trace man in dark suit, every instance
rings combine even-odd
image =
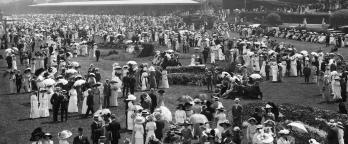
[[[311,69],[307,66],[309,65],[306,65],[303,70],[304,77],[305,79],[305,83],[308,84],[309,84],[309,80],[311,73]]]
[[[60,103],[61,103],[59,98],[60,92],[61,87],[60,89],[60,87],[56,87],[56,91],[55,92],[52,96],[50,100],[51,104],[52,104],[53,114],[53,121],[56,122],[57,122],[58,112],[60,107]]]
[[[104,84],[103,87],[104,101],[104,108],[108,108],[110,106],[110,102],[111,90],[109,80],[107,79]]]
[[[155,90],[152,88],[151,87],[149,95],[151,99],[152,105],[150,109],[151,111],[151,113],[153,113],[155,108],[157,107],[157,95],[155,94]]]
[[[165,120],[163,120],[162,116],[160,114],[156,114],[158,115],[155,115],[156,120],[155,124],[156,122],[156,127],[155,134],[156,138],[160,140],[161,141],[162,141],[164,133],[165,124]]]
[[[93,143],[94,144],[98,144],[98,141],[100,137],[102,134],[102,124],[99,120],[99,117],[98,116],[94,116],[94,120],[92,124],[91,125],[91,139]]]
[[[87,103],[86,101],[87,105],[87,110],[85,116],[87,118],[89,114],[90,111],[93,115],[94,111],[93,109],[94,103],[93,95],[91,90],[88,90]]]
[[[120,137],[120,131],[121,129],[120,124],[121,123],[117,122],[116,117],[114,114],[110,116],[112,117],[111,118],[112,122],[106,127],[106,130],[111,132],[111,144],[118,144]]]
[[[123,84],[123,91],[122,89],[123,94],[122,97],[126,98],[128,95],[130,87],[129,88],[130,82],[130,76],[128,71],[127,74],[125,77],[124,76],[122,80]]]
[[[59,98],[62,100],[60,100],[61,102],[61,108],[60,106],[61,110],[61,121],[64,122],[62,121],[67,121],[68,111],[68,106],[69,100],[68,95],[66,90],[62,90],[62,92]]]
[[[131,94],[135,95],[134,94],[135,89],[136,85],[136,81],[135,76],[134,74],[130,75],[129,82],[130,95]]]
[[[73,140],[73,144],[90,144],[87,137],[83,135],[83,129],[82,128],[78,128],[78,136],[76,136]]]

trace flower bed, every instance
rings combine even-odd
[[[186,73],[172,73],[168,74],[168,80],[170,84],[175,85],[186,85],[190,84],[197,85],[204,84],[204,75],[202,74]]]
[[[197,74],[201,74],[205,72],[205,68],[207,67],[204,66],[182,66],[178,67],[167,67],[166,69],[169,74],[172,73],[188,73]]]
[[[284,115],[285,119],[293,121],[300,121],[304,123],[309,133],[305,134],[301,133],[295,133],[296,140],[297,139],[301,141],[306,142],[311,138],[313,138],[322,143],[326,143],[326,132],[323,130],[327,129],[327,124],[323,121],[319,119],[321,119],[330,120],[328,119],[333,119],[336,121],[341,121],[341,122],[345,120],[346,116],[331,111],[318,109],[313,107],[298,105],[294,104],[284,103],[285,104],[278,105],[280,113]],[[256,107],[260,108],[261,107],[265,106],[266,103],[265,103],[259,102],[261,103],[252,103],[244,105],[244,109],[243,113],[244,119],[248,119],[253,112]]]

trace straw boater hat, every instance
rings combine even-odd
[[[125,100],[131,100],[132,101],[136,100],[136,97],[133,95],[128,95],[127,99]]]
[[[63,131],[58,133],[58,139],[59,139],[63,140],[68,138],[72,136],[72,132],[68,130],[63,130]]]

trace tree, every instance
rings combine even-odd
[[[276,13],[271,13],[267,15],[266,18],[266,22],[271,25],[274,26],[276,26],[282,24],[282,21],[280,15]]]
[[[348,9],[344,9],[340,10],[333,12],[330,18],[330,22],[331,26],[336,27],[347,25],[348,25]]]

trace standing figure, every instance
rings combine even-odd
[[[307,84],[309,84],[310,74],[311,76],[311,70],[308,66],[307,64],[303,69],[303,73],[306,85]]]
[[[149,144],[150,139],[151,137],[155,137],[155,130],[157,129],[154,116],[152,115],[150,115],[147,120],[148,121],[145,126],[146,133],[146,137],[145,144]]]
[[[31,102],[30,117],[32,119],[38,118],[40,117],[39,108],[39,103],[37,95],[37,92],[35,91],[33,91],[31,95]]]
[[[157,106],[157,94],[156,96],[154,88],[151,88],[150,91],[149,96],[151,99],[151,103],[152,105],[150,109],[150,110],[152,114]]]
[[[49,105],[48,107],[49,100],[47,96],[49,96],[45,94],[46,92],[46,90],[42,90],[41,92],[40,90],[39,97],[39,101],[40,105],[39,107],[40,117],[49,117]]]
[[[340,78],[338,75],[333,75],[332,77],[332,81],[331,81],[333,96],[333,100],[337,101],[342,99],[341,94]]]
[[[145,134],[143,123],[145,122],[145,118],[141,116],[137,116],[134,121],[134,127],[133,131],[134,135],[134,144],[144,144],[144,132]]]
[[[86,99],[87,109],[85,115],[86,119],[88,116],[90,111],[93,115],[94,111],[94,100],[93,96],[94,97],[93,93],[91,89],[88,90],[88,95]]]
[[[73,140],[73,144],[90,144],[88,138],[87,137],[83,135],[83,128],[79,127],[81,128],[78,128],[78,136],[76,136]]]
[[[98,87],[99,86],[101,85],[99,84],[94,84],[92,87],[93,100],[94,104],[93,106],[95,107],[93,109],[96,111],[103,108],[101,108],[102,106],[102,104],[100,95],[100,91]]]
[[[103,104],[104,108],[108,108],[110,105],[111,89],[111,82],[110,84],[109,79],[106,79],[106,80],[103,86],[104,104],[103,102]]]
[[[290,57],[290,76],[298,77],[297,76],[297,60],[295,56],[291,56],[293,57]]]
[[[153,89],[157,88],[156,77],[156,71],[154,67],[152,65],[149,69],[149,75],[148,79],[149,83],[149,87],[150,89],[153,88],[155,88]]]
[[[276,61],[272,62],[271,62],[272,76],[272,82],[278,82],[278,63],[277,65]]]
[[[115,79],[111,80],[110,85],[110,101],[109,99],[110,103],[110,106],[113,107],[118,106],[118,93],[121,88],[119,85],[123,84],[122,83],[120,79],[118,78],[120,77],[115,77],[113,78]]]
[[[134,105],[134,100],[135,102],[136,98],[134,95],[128,95],[128,98],[124,101],[126,101],[127,115],[127,129],[129,130],[133,130],[134,125],[134,121],[132,117],[132,116],[134,113],[135,109],[136,109]]]
[[[77,94],[76,87],[71,87],[73,88],[69,90],[69,94],[70,98],[69,97],[68,111],[69,113],[73,113],[78,112],[78,107],[77,102],[78,102],[77,98]]]
[[[103,131],[102,128],[103,130],[102,124],[99,119],[99,116],[95,115],[93,119],[94,119],[93,123],[91,125],[91,139],[93,143],[94,144],[98,144],[98,142],[99,138],[103,135]]]
[[[50,100],[51,105],[52,103],[53,117],[53,122],[57,122],[57,119],[60,106],[60,98],[59,100],[60,90],[61,88],[60,87],[56,87],[55,93],[52,96]]]
[[[82,92],[83,90],[82,95],[83,97],[81,110],[81,114],[85,115],[87,111],[88,106],[87,105],[87,99],[89,94],[89,90],[87,89],[86,91],[86,88],[82,88]]]
[[[61,111],[61,121],[64,122],[62,121],[67,121],[68,111],[69,98],[68,97],[67,92],[66,90],[62,90],[60,97],[61,101],[61,107],[60,105]]]
[[[216,109],[218,110],[217,111],[215,117],[217,119],[217,123],[216,123],[217,125],[216,127],[220,133],[221,132],[224,130],[222,126],[219,125],[227,120],[226,114],[223,112],[225,111],[224,107],[220,107]],[[218,136],[221,137],[221,135]]]
[[[18,70],[16,70],[15,78],[16,80],[15,79],[16,83],[17,93],[21,93],[20,92],[22,85],[22,75],[20,71]]]
[[[232,114],[233,122],[233,126],[236,126],[241,127],[242,125],[242,118],[243,108],[240,103],[240,99],[239,98],[235,98],[234,102],[236,103],[232,106]]]
[[[168,76],[167,72],[168,71],[164,69],[162,72],[162,79],[160,88],[167,89],[169,88],[169,84],[167,74]]]
[[[23,85],[25,92],[31,92],[31,78],[32,80],[31,70],[32,69],[28,68],[24,71],[23,80]]]
[[[141,84],[142,82],[141,90],[143,91],[147,90],[148,80],[148,74],[145,70],[141,75]]]
[[[116,115],[112,114],[114,115],[111,115],[111,123],[106,127],[106,131],[107,130],[111,132],[111,144],[118,144],[118,142],[121,137],[120,135],[121,129],[120,123],[116,120]]]
[[[124,98],[128,95],[130,88],[130,76],[128,71],[126,74],[127,75],[122,78],[122,83],[123,85],[122,88],[123,86],[122,91],[122,97]]]

